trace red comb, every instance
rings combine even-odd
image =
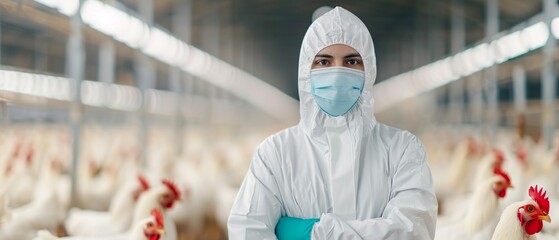
[[[181,193],[180,192],[178,188],[175,183],[174,183],[169,180],[166,179],[162,180],[162,183],[168,187],[176,198],[180,198]]]
[[[13,168],[13,161],[9,161],[6,165],[5,168],[5,172],[6,174],[11,173],[11,172]]]
[[[467,139],[468,146],[468,150],[470,154],[477,154],[478,150],[477,144],[475,139],[471,136],[468,136]]]
[[[497,162],[502,163],[504,160],[504,155],[502,151],[500,149],[494,148],[493,151],[493,153],[497,161]]]
[[[27,153],[26,155],[25,162],[26,160],[26,164],[30,165],[32,162],[34,154],[34,150],[31,148],[30,148]]]
[[[149,182],[147,181],[143,175],[138,175],[138,181],[139,181],[141,186],[144,191],[150,188]]]
[[[23,143],[19,142],[15,145],[14,150],[12,154],[12,158],[17,158],[15,157],[19,156],[22,146],[22,144]]]
[[[163,217],[160,211],[156,209],[152,209],[151,214],[155,219],[157,224],[159,227],[163,227],[164,226],[164,222]]]
[[[527,153],[526,149],[522,148],[518,150],[516,154],[518,159],[522,162],[525,162],[526,161]]]
[[[543,191],[543,187],[538,190],[538,186],[536,185],[535,187],[533,186],[530,187],[529,192],[529,196],[539,205],[540,209],[544,211],[545,213],[549,213],[549,209],[550,205],[549,204],[549,200],[546,196],[546,191]]]
[[[501,176],[506,180],[507,184],[511,185],[511,181],[509,175],[500,168],[495,168],[494,170],[494,174],[497,175]]]

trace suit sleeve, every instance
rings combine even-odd
[[[281,203],[278,191],[278,185],[270,167],[265,161],[270,160],[265,157],[274,155],[264,151],[259,147],[252,160],[251,165],[241,186],[231,211],[228,221],[228,231],[229,239],[236,240],[261,239],[277,239],[275,233],[275,227],[281,215]]]
[[[434,239],[436,221],[437,203],[433,188],[431,172],[427,164],[425,151],[418,139],[414,137],[405,149],[392,177],[392,188],[389,201],[384,210],[381,218],[344,221],[334,214],[330,213],[323,214],[319,222],[313,228],[312,239]]]

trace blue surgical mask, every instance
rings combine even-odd
[[[311,93],[319,107],[326,113],[331,116],[339,116],[344,114],[350,110],[357,102],[363,90],[365,79],[365,75],[363,71],[342,67],[329,67],[311,70]]]

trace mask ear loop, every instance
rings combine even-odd
[[[308,85],[308,93],[315,107],[312,110],[311,117],[312,115],[312,124],[311,129],[315,129],[318,125],[318,121],[321,116],[319,116],[320,112],[322,112],[315,99],[312,92],[313,91],[311,78],[312,70],[312,66],[314,61],[314,57],[308,61],[308,62],[312,63],[309,65],[308,72],[308,79],[307,77]]]

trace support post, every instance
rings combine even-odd
[[[526,121],[525,117],[526,101],[526,73],[524,67],[520,65],[516,65],[513,69],[513,85],[515,113],[515,123],[518,137],[522,139],[525,135]]]
[[[1,99],[0,100],[0,125],[7,125],[8,123],[7,103],[7,102]]]
[[[543,105],[542,120],[542,135],[548,148],[551,149],[553,146],[553,138],[555,127],[555,111],[554,103],[557,96],[556,89],[556,76],[554,66],[554,54],[556,47],[556,40],[551,36],[543,48],[543,66],[541,70],[542,80],[542,101]],[[543,3],[544,18],[546,23],[551,27],[551,22],[557,15],[557,5],[555,0],[544,0]]]
[[[187,122],[185,117],[182,113],[183,105],[188,105],[187,90],[183,81],[190,81],[190,76],[184,73],[178,68],[174,66],[170,66],[169,69],[170,82],[171,90],[177,94],[175,114],[173,118],[174,123],[175,153],[179,156],[183,154],[184,139],[184,131],[186,122]],[[173,31],[178,38],[188,43],[192,42],[191,41],[192,4],[191,0],[184,0],[186,1],[181,1],[175,10],[173,17],[173,26],[172,24]]]
[[[148,105],[145,92],[147,89],[152,88],[155,84],[155,65],[149,57],[138,51],[135,51],[135,78],[137,81],[137,86],[140,90],[142,94],[142,105],[137,113],[137,119],[139,123],[138,136],[137,141],[138,139],[139,158],[141,166],[145,166],[147,157],[149,132],[148,109]],[[141,18],[150,26],[153,24],[153,0],[140,0],[138,3],[138,7]]]
[[[71,159],[72,161],[70,175],[71,173],[71,206],[77,206],[78,201],[77,190],[78,182],[77,174],[79,166],[80,145],[83,117],[83,110],[81,102],[81,85],[84,75],[85,55],[83,39],[81,30],[82,26],[81,19],[79,14],[74,14],[70,20],[70,32],[66,50],[67,68],[67,73],[70,80],[70,93],[71,99],[69,112],[71,121],[71,132],[72,154]],[[81,8],[83,1],[80,1],[80,5],[79,8]]]
[[[451,8],[451,17],[452,15],[451,24],[451,53],[456,54],[464,50],[465,46],[465,30],[464,11],[463,0],[453,0]],[[463,124],[464,86],[463,88],[464,83],[460,80],[450,84],[450,96],[449,107],[451,108],[449,112],[452,117],[452,122],[459,126]]]
[[[484,71],[485,77],[485,94],[487,103],[486,114],[486,126],[485,124],[486,131],[489,135],[489,139],[494,139],[496,132],[497,125],[497,121],[499,117],[498,112],[498,88],[497,81],[498,65],[493,65],[495,66],[490,67]],[[499,30],[499,0],[487,0],[486,27],[486,37],[489,39],[496,35]]]

